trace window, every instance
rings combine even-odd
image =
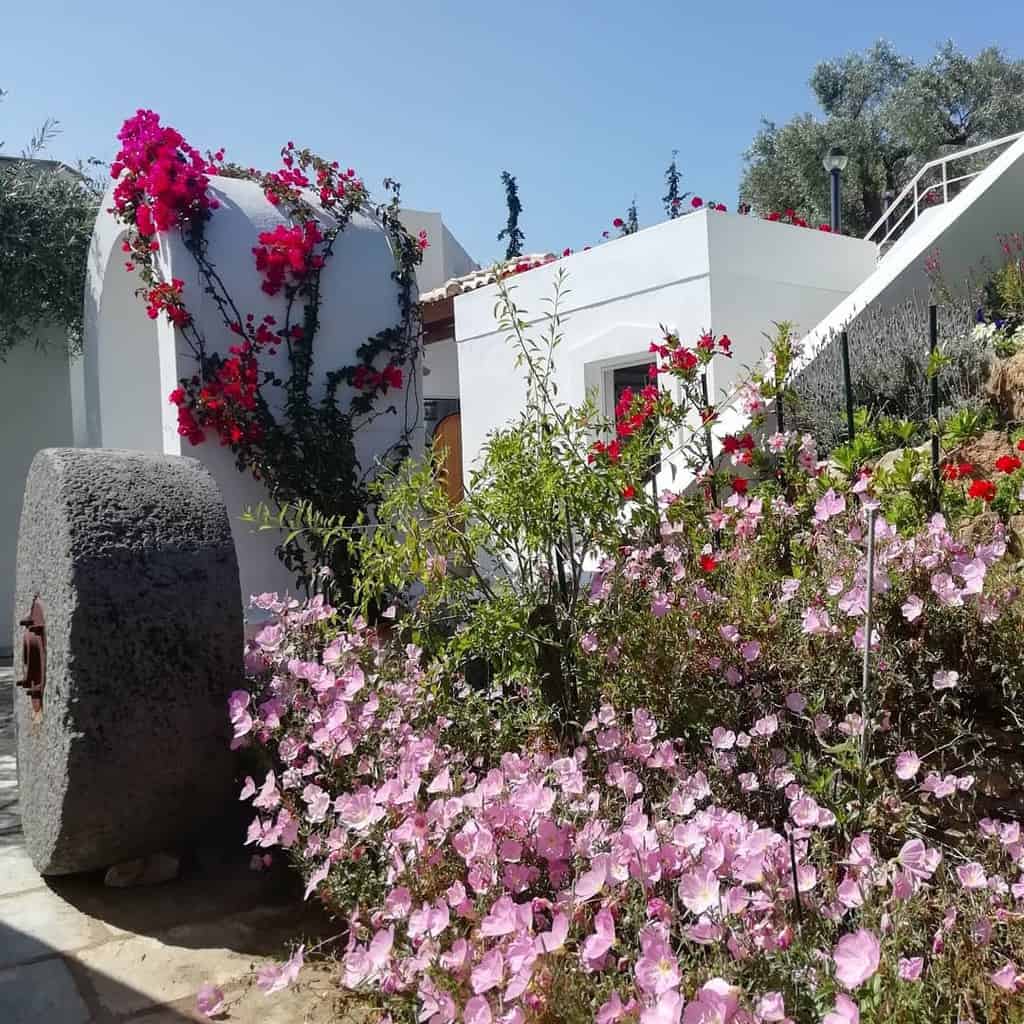
[[[652,382],[648,369],[655,363],[649,362],[634,364],[612,368],[610,372],[610,404],[612,413],[623,393],[628,387],[635,395]],[[648,484],[655,478],[661,467],[660,455],[656,453],[652,458],[652,462],[644,475],[643,482]]]

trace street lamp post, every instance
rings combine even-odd
[[[830,225],[833,233],[841,233],[840,175],[847,165],[849,159],[844,150],[838,145],[832,145],[822,160],[824,168],[830,174],[831,194],[831,216]]]
[[[843,149],[837,145],[832,145],[823,158],[823,166],[830,176],[830,228],[835,235],[841,233],[841,213],[840,184],[841,174],[848,162],[848,157]],[[855,433],[854,410],[849,345],[847,331],[843,330],[840,336],[840,348],[842,363],[848,434],[848,441],[852,443]]]

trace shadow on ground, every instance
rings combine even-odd
[[[90,970],[80,963],[62,957],[59,952],[46,944],[5,924],[0,923],[0,950],[7,958],[21,961],[18,965],[0,971],[0,1021],[6,1024],[106,1024],[118,1019],[100,1004],[95,995],[99,991],[111,994],[123,1005],[134,1005],[145,1001],[146,997],[100,972]],[[172,1007],[161,1007],[161,1024],[194,1020],[191,1016]]]

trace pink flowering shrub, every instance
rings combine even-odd
[[[691,348],[666,330],[650,388],[623,398],[610,425],[589,411],[561,408],[545,381],[558,321],[546,346],[521,337],[514,307],[506,320],[531,371],[523,421],[495,435],[458,511],[451,510],[423,465],[396,475],[377,506],[382,518],[362,544],[357,594],[377,617],[263,595],[256,603],[275,616],[248,651],[249,688],[230,697],[235,743],[261,762],[240,790],[255,812],[246,839],[261,867],[270,851],[283,848],[304,876],[307,898],[319,898],[344,924],[339,979],[378,1020],[422,1024],[683,1024],[1020,1022],[1024,989],[1024,844],[1020,824],[1018,571],[999,522],[973,523],[970,533],[936,515],[917,533],[901,533],[879,512],[870,472],[849,479],[819,463],[813,439],[784,433],[722,437],[723,457],[713,461],[698,430],[691,451],[698,484],[690,493],[655,495],[641,482],[653,448],[688,416],[712,430],[720,412],[703,398],[702,375],[711,359],[729,357],[728,337],[704,336]],[[782,330],[771,369],[745,385],[743,401],[759,415],[784,384],[790,341]],[[302,950],[264,986],[282,988],[302,966]],[[596,575],[582,570],[587,550],[608,552]],[[678,380],[678,403],[655,383],[663,372]],[[874,576],[867,579],[867,540],[874,515]],[[869,581],[874,615],[865,630]]]
[[[247,778],[241,795],[255,806],[247,842],[257,850],[285,847],[302,869],[308,889],[347,921],[349,938],[341,957],[341,981],[396,1021],[560,1021],[723,1022],[812,1021],[857,1010],[863,1020],[952,1020],[960,1000],[983,1020],[1011,1020],[1024,952],[1024,850],[1019,823],[985,818],[953,851],[939,833],[922,839],[880,804],[849,828],[829,806],[829,793],[807,787],[800,763],[782,748],[789,709],[716,728],[707,746],[669,737],[643,707],[625,713],[604,702],[570,745],[540,731],[517,751],[455,743],[458,692],[449,696],[417,646],[386,639],[359,619],[345,622],[324,605],[290,606],[264,599],[280,618],[259,635],[249,656],[254,691],[232,695],[231,710],[238,744],[253,744],[272,756],[266,776]],[[756,802],[739,758],[764,765],[756,783],[776,799]],[[906,800],[928,800],[924,789],[905,784]],[[905,777],[912,767],[904,756],[896,770]]]

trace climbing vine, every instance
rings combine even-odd
[[[196,362],[195,373],[182,379],[168,398],[177,408],[179,434],[196,446],[214,435],[235,454],[237,468],[263,481],[277,506],[303,501],[339,522],[353,522],[367,506],[367,474],[359,464],[355,442],[360,429],[388,412],[404,418],[399,440],[382,458],[393,462],[407,453],[420,404],[407,385],[418,355],[420,331],[414,272],[428,243],[425,232],[414,238],[399,221],[399,183],[385,179],[388,201],[375,205],[358,174],[289,141],[281,150],[281,169],[265,172],[224,161],[224,151],[202,154],[154,112],[141,110],[125,122],[118,136],[122,147],[110,169],[115,180],[113,213],[126,227],[125,268],[139,275],[141,296],[151,319],[163,316],[174,326]],[[392,276],[398,287],[400,321],[369,338],[356,350],[356,362],[327,370],[323,381],[314,381],[314,348],[321,327],[321,276],[353,215],[370,212],[387,231],[396,261]],[[213,175],[254,182],[285,220],[272,230],[259,233],[250,255],[264,295],[284,298],[284,318],[238,307],[211,257],[205,227],[220,205],[209,184]],[[196,263],[204,294],[213,301],[224,327],[236,337],[225,353],[217,350],[192,312],[182,279],[163,280],[156,258],[161,233],[177,232]],[[314,565],[328,565],[343,590],[351,576],[350,552],[346,545],[334,545],[327,563],[292,536],[277,549],[285,565],[305,581]],[[266,361],[280,352],[287,354],[287,371],[281,374]],[[396,394],[403,398],[384,406]]]

